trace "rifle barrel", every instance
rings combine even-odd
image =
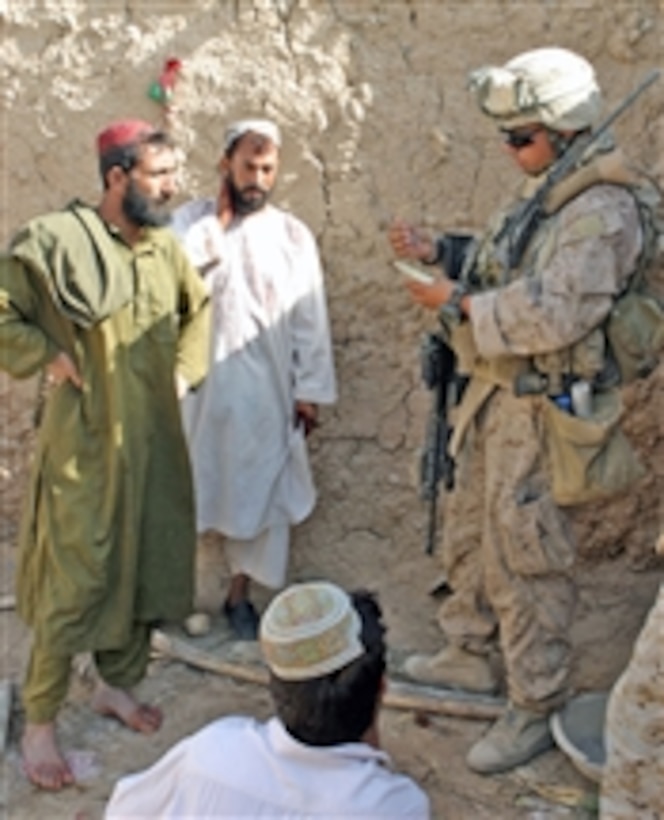
[[[598,140],[633,103],[636,99],[660,77],[661,69],[653,69],[645,77],[607,117],[597,128],[592,131],[584,142],[582,149],[573,147],[564,153],[559,162],[555,164],[544,187],[549,188],[581,159],[587,147]]]
[[[628,95],[613,111],[594,133],[595,137],[605,132],[640,95],[660,77],[661,73],[661,69],[654,69],[647,74],[640,84],[631,91]]]
[[[545,200],[552,188],[572,170],[576,167],[583,158],[588,148],[600,138],[638,97],[658,79],[662,73],[660,69],[653,69],[645,77],[607,117],[601,124],[587,135],[575,140],[551,167],[544,182],[522,208],[507,219],[496,237],[496,243],[501,243],[506,236],[508,243],[508,263],[511,268],[519,264],[529,243],[543,209]]]
[[[437,507],[438,493],[436,490],[430,498],[429,507],[428,528],[426,545],[425,550],[425,554],[432,555],[435,549],[435,544],[437,529]]]

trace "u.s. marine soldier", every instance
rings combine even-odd
[[[664,817],[664,654],[663,647],[664,625],[664,582],[662,582],[655,602],[636,641],[631,659],[612,690],[608,705],[605,726],[606,762],[603,771],[600,806],[600,820],[630,820],[637,817],[649,820]],[[664,529],[657,540],[656,551],[664,557]]]
[[[509,700],[505,713],[469,751],[468,766],[481,773],[495,773],[520,765],[552,745],[547,716],[565,699],[571,664],[570,628],[575,602],[575,585],[571,572],[576,550],[552,480],[548,433],[552,412],[581,423],[567,403],[576,383],[595,392],[591,400],[600,403],[616,394],[602,391],[612,367],[601,326],[640,261],[645,235],[624,163],[607,130],[590,146],[579,166],[554,187],[546,202],[546,216],[538,223],[521,259],[510,259],[510,220],[543,183],[555,162],[598,124],[602,96],[591,64],[564,48],[540,48],[518,55],[502,67],[483,68],[471,74],[471,87],[483,112],[499,127],[507,152],[527,177],[521,197],[510,208],[495,215],[484,234],[468,248],[459,282],[444,274],[432,284],[407,281],[412,300],[439,313],[443,332],[456,352],[460,369],[471,377],[457,413],[451,449],[457,460],[456,488],[447,498],[443,561],[452,592],[440,607],[439,622],[447,640],[443,649],[432,656],[416,655],[406,660],[405,671],[416,680],[475,691],[494,691],[498,682],[488,656],[492,639],[499,633]],[[396,255],[431,263],[442,262],[447,243],[398,220],[391,225],[388,236]]]

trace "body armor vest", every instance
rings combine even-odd
[[[546,215],[533,237],[519,265],[513,269],[508,266],[506,241],[497,241],[506,220],[514,216],[523,205],[523,199],[506,212],[497,214],[464,265],[461,278],[471,293],[503,286],[519,278],[527,276],[536,278],[555,250],[560,226],[559,212],[567,203],[595,184],[614,184],[630,190],[638,207],[643,234],[642,247],[634,270],[630,275],[626,292],[639,287],[645,280],[647,272],[653,269],[661,228],[657,223],[657,210],[661,201],[654,185],[648,185],[627,167],[620,152],[615,150],[607,153],[598,153],[589,161],[557,184],[546,199]],[[521,367],[513,366],[514,371],[529,370],[544,377],[538,390],[535,379],[529,392],[546,392],[553,395],[563,392],[565,385],[575,379],[588,380],[601,387],[628,380],[619,366],[622,352],[609,347],[611,323],[617,312],[613,310],[608,320],[588,333],[584,338],[569,347],[547,354],[532,357],[529,368],[520,358]],[[587,227],[589,237],[597,230],[589,218]],[[582,218],[578,228],[581,237],[585,226]],[[660,341],[664,326],[654,331]],[[652,322],[656,329],[656,317]]]

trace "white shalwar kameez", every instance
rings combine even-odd
[[[194,265],[201,270],[210,289],[213,304],[211,366],[205,383],[184,399],[182,408],[195,482],[198,532],[213,530],[225,535],[225,549],[232,574],[245,574],[267,586],[277,588],[285,584],[291,526],[304,520],[312,512],[316,497],[302,428],[293,426],[295,401],[326,404],[336,401],[336,385],[322,271],[315,241],[309,229],[297,217],[270,205],[250,215],[234,219],[224,231],[217,217],[214,199],[195,200],[176,210],[172,224]]]
[[[361,742],[322,747],[307,746],[294,739],[275,716],[265,724],[243,716],[230,716],[218,720],[177,744],[149,769],[123,778],[116,785],[106,809],[105,820],[146,820],[151,817],[166,820],[211,820],[215,818],[286,820],[429,820],[431,816],[428,797],[411,778],[393,771],[387,753]]]

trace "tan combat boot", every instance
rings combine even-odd
[[[486,657],[468,652],[460,647],[450,644],[434,655],[415,654],[409,657],[404,664],[404,672],[411,678],[418,682],[483,694],[496,692],[498,682]]]
[[[502,717],[497,720],[489,730],[469,751],[466,761],[470,769],[481,774],[490,774],[503,772],[525,763],[553,746],[553,739],[549,726],[548,715],[535,712],[509,705]]]

